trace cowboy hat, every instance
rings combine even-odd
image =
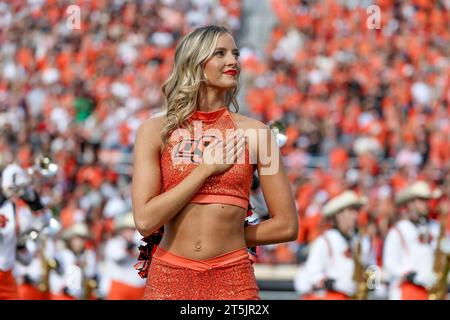
[[[88,227],[85,223],[75,223],[74,225],[70,226],[67,230],[63,231],[61,238],[65,240],[70,240],[71,238],[76,237],[88,238],[90,237],[90,233]]]
[[[432,190],[427,182],[423,181],[418,181],[413,184],[397,193],[395,200],[396,204],[399,205],[403,204],[409,201],[417,198],[426,199],[436,199],[442,196],[442,191],[439,189]]]
[[[358,196],[355,192],[348,190],[343,192],[339,195],[333,198],[327,202],[323,208],[323,213],[325,217],[330,217],[347,208],[352,207],[360,208],[367,203],[367,198],[362,196],[362,197]]]
[[[131,212],[129,212],[125,214],[120,216],[115,220],[114,231],[118,231],[125,228],[129,228],[136,229],[134,220],[133,215]]]

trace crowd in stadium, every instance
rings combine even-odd
[[[381,11],[381,29],[370,30],[366,24],[368,14],[365,6],[342,5],[337,1],[273,1],[272,6],[278,18],[278,23],[273,29],[270,42],[263,58],[253,55],[245,62],[244,69],[251,74],[252,85],[247,95],[247,102],[251,112],[264,121],[282,119],[287,125],[288,142],[282,151],[295,192],[299,213],[300,225],[299,244],[308,244],[323,230],[322,205],[330,198],[347,189],[352,189],[370,198],[360,217],[360,224],[368,224],[373,235],[378,258],[381,259],[382,242],[389,228],[398,217],[393,198],[397,192],[417,179],[423,179],[444,190],[448,197],[450,189],[450,108],[449,48],[450,32],[445,22],[448,17],[448,5],[441,1],[378,1]],[[288,245],[281,245],[274,261],[292,262],[295,256]],[[447,198],[433,204],[432,216],[436,216],[439,207],[448,209]]]
[[[265,123],[280,119],[286,126],[287,143],[281,149],[298,208],[300,230],[297,242],[259,247],[257,263],[298,263],[305,260],[308,245],[327,227],[321,210],[327,200],[349,188],[368,197],[369,203],[363,208],[358,221],[366,227],[371,236],[377,261],[381,263],[383,241],[390,227],[398,219],[394,194],[420,178],[443,190],[445,196],[431,203],[431,215],[436,217],[440,209],[449,211],[450,179],[450,76],[448,12],[449,2],[420,0],[404,1],[384,0],[376,1],[381,9],[381,28],[373,30],[366,26],[367,13],[364,5],[357,5],[355,1],[326,1],[272,0],[271,5],[277,19],[267,46],[261,50],[245,50],[241,56],[242,80],[246,82],[245,102],[249,115]],[[118,221],[131,211],[130,185],[134,136],[141,122],[162,109],[161,87],[171,71],[175,46],[180,37],[194,27],[210,24],[225,25],[236,34],[242,23],[241,0],[209,0],[75,1],[81,8],[81,29],[69,30],[66,25],[68,1],[32,0],[0,2],[0,170],[13,161],[25,168],[32,166],[38,154],[49,155],[59,166],[57,176],[36,180],[35,184],[44,204],[61,224],[61,233],[80,222],[89,226],[89,246],[97,253],[99,262],[107,256],[105,242],[114,236]]]

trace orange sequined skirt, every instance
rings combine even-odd
[[[144,300],[259,300],[259,291],[254,274],[253,267],[246,248],[239,249],[210,259],[202,260],[195,260],[175,255],[165,250],[158,247],[153,255],[148,274],[148,279],[144,294]]]

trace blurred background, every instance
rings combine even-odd
[[[241,89],[239,94],[240,112],[266,123],[278,119],[285,125],[287,141],[281,150],[295,197],[300,225],[297,242],[259,247],[255,270],[263,299],[298,299],[293,287],[293,280],[298,268],[306,260],[309,244],[325,230],[322,207],[327,200],[347,189],[356,190],[370,199],[357,221],[368,228],[377,265],[381,265],[383,242],[390,227],[398,219],[394,199],[396,192],[420,178],[444,191],[444,198],[430,203],[432,216],[436,216],[438,206],[448,206],[450,191],[450,35],[449,20],[450,0],[398,0],[361,1],[353,0],[177,0],[98,1],[14,0],[0,2],[0,171],[13,161],[27,169],[41,153],[50,156],[59,168],[56,175],[33,181],[43,202],[60,225],[60,231],[53,236],[56,240],[62,232],[79,223],[85,223],[89,230],[88,247],[93,250],[100,270],[107,270],[107,242],[115,236],[117,221],[131,211],[130,186],[134,137],[141,122],[162,110],[163,100],[159,89],[171,71],[175,47],[180,37],[198,26],[217,24],[226,26],[234,35],[241,53]],[[81,16],[80,29],[68,29],[66,8],[73,4],[79,5]],[[368,29],[366,7],[377,4],[381,11],[380,29]],[[96,294],[100,298],[107,297],[108,283]],[[24,275],[18,272],[17,279],[23,284]],[[450,219],[445,226],[450,231]]]

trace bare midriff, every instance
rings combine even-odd
[[[190,259],[201,260],[209,259],[217,256],[246,246],[244,230],[244,222],[247,211],[240,207],[227,204],[203,204],[189,203],[183,210],[164,226],[164,234],[159,246],[163,249],[177,255],[185,257]]]

